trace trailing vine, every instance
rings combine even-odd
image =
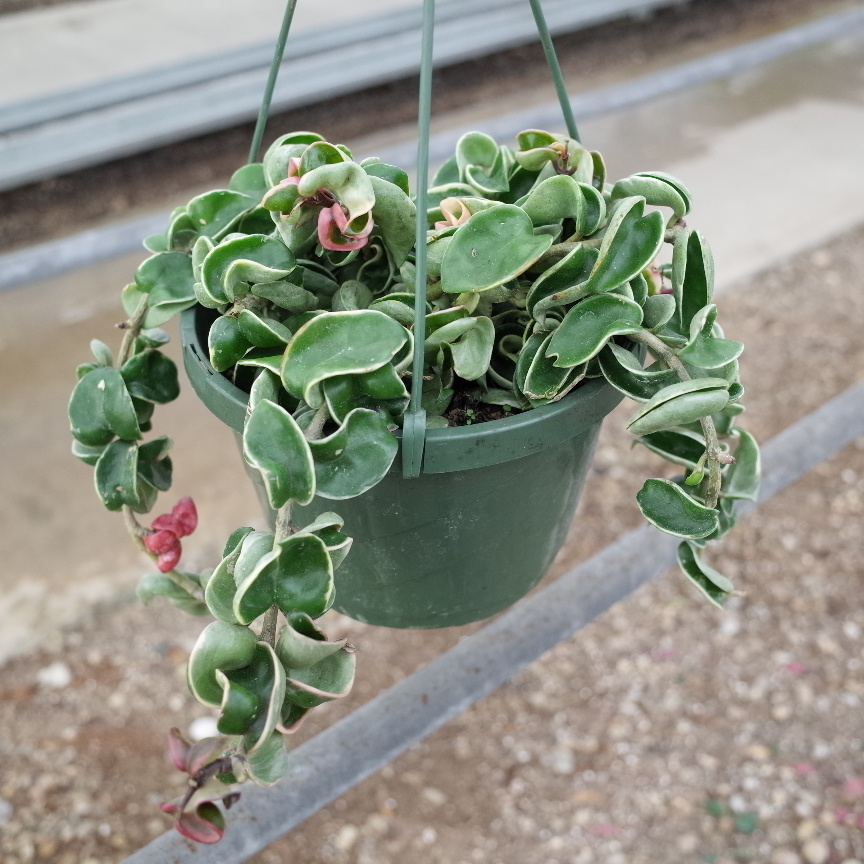
[[[327,511],[303,526],[294,515],[316,496],[339,501],[361,495],[388,474],[399,447],[394,435],[408,406],[414,339],[414,205],[405,171],[372,158],[357,162],[347,148],[302,131],[277,138],[263,160],[237,170],[226,188],[205,193],[174,212],[165,233],[146,239],[147,257],[121,295],[128,317],[117,359],[102,341],[90,343],[95,360],[81,365],[69,408],[74,454],[94,468],[96,491],[107,509],[121,512],[132,541],[156,564],[137,587],[143,603],[162,596],[188,613],[212,616],[190,655],[187,684],[198,701],[218,711],[219,736],[192,744],[172,729],[169,748],[175,765],[191,777],[186,795],[163,806],[183,834],[202,842],[218,842],[225,828],[223,811],[239,797],[236,784],[247,778],[263,785],[276,782],[289,768],[285,741],[315,706],[348,695],[355,675],[355,649],[345,640],[330,641],[315,623],[335,601],[334,573],[352,546],[338,514]],[[758,494],[759,450],[752,436],[734,424],[742,409],[737,359],[744,346],[723,336],[712,299],[713,265],[705,238],[685,224],[691,195],[682,182],[661,172],[642,172],[609,185],[602,156],[565,137],[531,129],[520,134],[515,151],[478,132],[466,134],[429,189],[423,403],[430,428],[448,425],[455,394],[513,415],[552,404],[591,379],[600,378],[641,405],[627,424],[638,442],[684,471],[683,475],[648,479],[636,497],[646,520],[681,539],[678,556],[682,571],[713,602],[721,604],[733,585],[703,560],[704,546],[735,524],[735,501]],[[272,532],[243,527],[233,532],[212,575],[181,571],[182,540],[198,526],[195,504],[187,497],[145,527],[139,520],[171,486],[170,438],[145,439],[155,407],[179,396],[177,368],[159,349],[169,340],[161,325],[196,304],[209,316],[209,362],[249,390],[242,455],[261,478],[273,516]],[[671,246],[671,262],[656,264],[664,244]],[[482,419],[473,407],[461,412],[471,422]],[[645,367],[640,347],[653,359]]]

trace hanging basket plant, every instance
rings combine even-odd
[[[144,241],[150,253],[121,295],[128,319],[118,356],[96,339],[91,362],[81,365],[69,408],[74,454],[95,469],[96,490],[107,509],[121,512],[131,536],[157,567],[138,584],[141,601],[163,597],[185,612],[211,616],[188,660],[188,687],[199,702],[217,711],[220,736],[191,744],[172,729],[170,750],[175,767],[191,776],[187,794],[163,806],[183,835],[207,843],[219,840],[239,782],[275,783],[289,769],[285,741],[312,708],[350,693],[356,658],[347,640],[329,641],[316,622],[332,605],[360,618],[403,626],[438,626],[486,617],[535,585],[563,541],[602,417],[625,395],[639,404],[627,425],[637,441],[675,466],[675,475],[646,480],[636,500],[647,521],[681,539],[678,556],[683,573],[711,601],[721,605],[733,586],[704,560],[704,548],[734,525],[736,501],[757,495],[760,461],[755,440],[737,425],[743,391],[737,375],[742,344],[726,338],[717,322],[711,253],[703,237],[685,223],[691,196],[683,182],[661,172],[643,172],[609,183],[601,155],[582,146],[577,137],[527,129],[510,148],[476,131],[462,137],[427,189],[410,190],[406,171],[373,158],[357,161],[349,149],[307,131],[280,136],[261,160],[239,168],[225,188],[204,193],[175,211],[165,232]],[[144,525],[141,518],[171,486],[171,439],[150,436],[154,406],[172,401],[179,393],[177,368],[160,349],[169,340],[161,325],[184,312],[184,352],[194,387],[241,436],[242,453],[272,519],[270,531],[241,526],[227,539],[221,560],[209,576],[181,569],[182,541],[196,529],[197,513],[190,497]],[[461,546],[465,537],[497,544],[509,535],[532,553],[515,561],[513,582],[495,592],[478,576],[482,602],[469,602],[475,564]],[[418,575],[425,561],[450,545],[459,550],[458,586],[442,585],[433,565],[425,583]],[[427,526],[397,547],[386,545],[398,519]],[[431,498],[450,507],[439,520],[417,517],[418,500]],[[356,525],[370,556],[352,570],[351,536]],[[490,503],[512,481],[522,510]],[[344,571],[347,601],[338,600]],[[393,464],[402,446],[402,472]],[[658,264],[664,245],[671,261]]]

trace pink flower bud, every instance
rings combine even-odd
[[[178,537],[188,536],[197,528],[198,520],[197,510],[194,502],[192,498],[187,496],[182,499],[173,507],[171,515],[177,522],[179,529],[176,533]]]
[[[148,534],[143,537],[144,546],[151,554],[159,556],[173,549],[178,543],[177,535],[174,531],[168,530],[156,530],[155,533]]]
[[[166,573],[174,569],[178,564],[182,554],[182,548],[179,540],[175,536],[173,539],[174,545],[166,551],[158,555],[156,562],[157,569],[162,573]]]

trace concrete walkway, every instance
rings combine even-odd
[[[0,17],[0,104],[29,99],[216,53],[245,45],[275,40],[285,5],[277,0],[244,0],[242,5],[225,0],[85,0]],[[319,2],[298,2],[292,27],[294,35],[329,24],[379,15],[394,9],[414,6],[414,0],[328,0],[325,15]]]

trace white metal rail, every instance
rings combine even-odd
[[[135,75],[41,99],[0,107],[0,191],[250,120],[256,116],[273,47],[258,45],[229,54]],[[420,7],[310,33],[289,42],[272,103],[274,113],[415,74],[420,45]],[[449,0],[441,4],[436,24],[436,66],[444,66],[536,40],[536,29],[526,0]],[[544,9],[551,32],[561,34],[629,14],[642,14],[655,7],[683,2],[671,0],[545,0]]]

